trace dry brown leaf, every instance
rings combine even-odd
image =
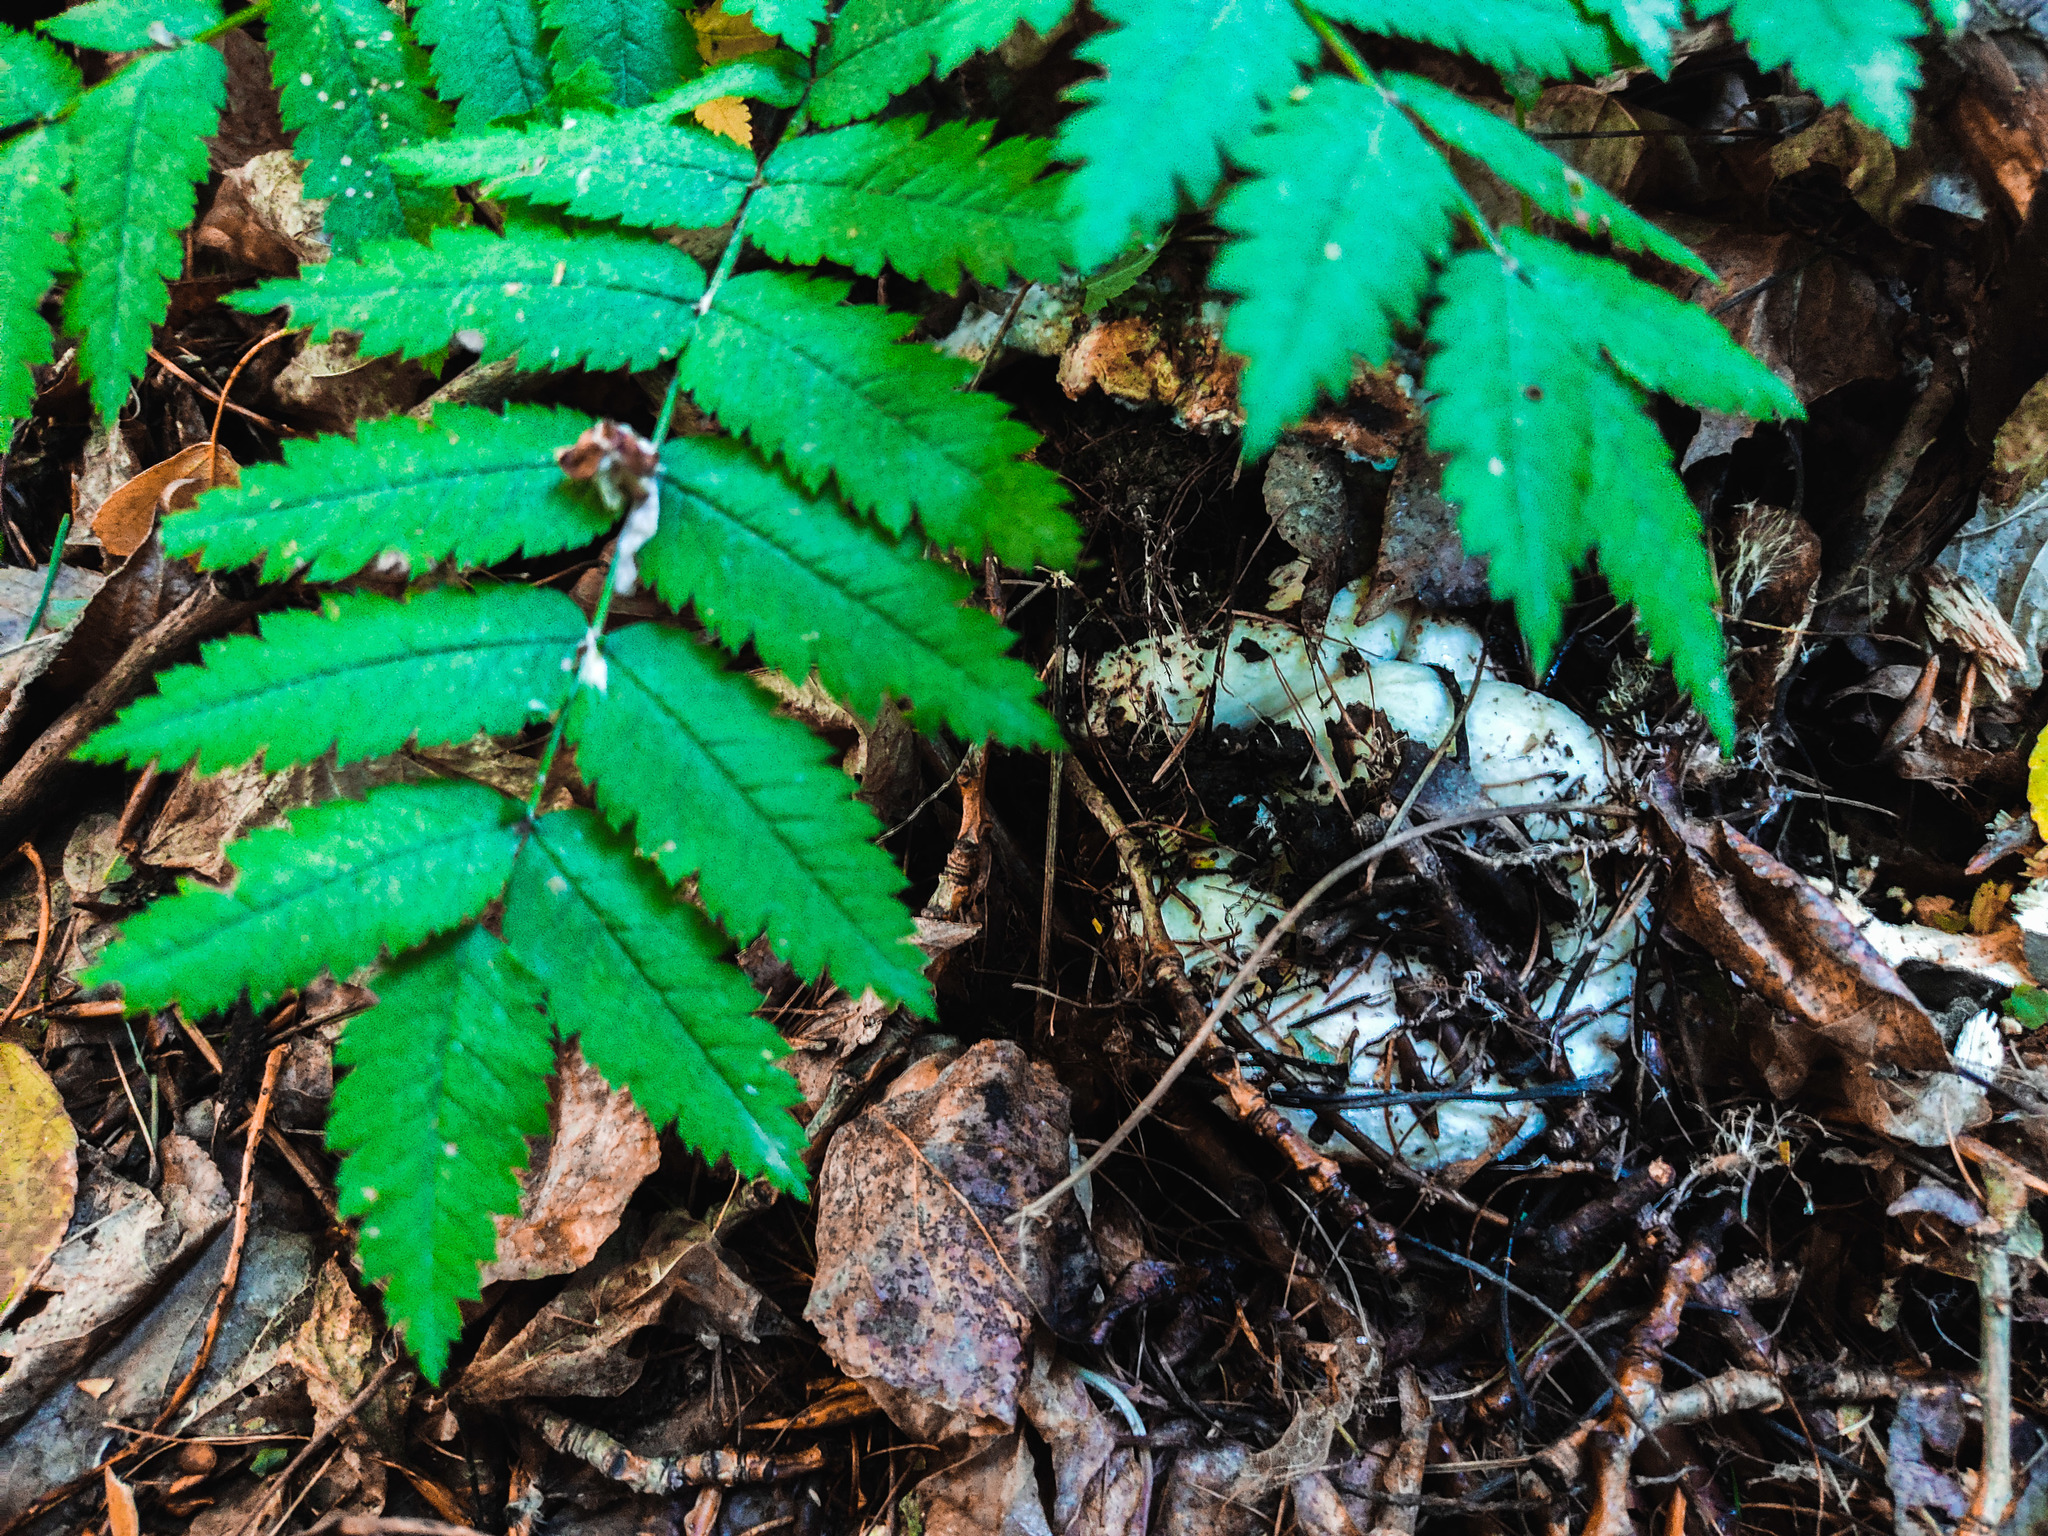
[[[617,1228],[628,1200],[660,1163],[659,1139],[649,1121],[624,1090],[614,1090],[572,1045],[562,1057],[551,1110],[552,1134],[521,1173],[521,1208],[516,1218],[499,1217],[496,1257],[481,1270],[480,1284],[569,1274],[587,1264]]]
[[[727,137],[743,147],[752,147],[752,130],[750,109],[741,98],[734,96],[723,96],[702,104],[694,110],[694,117],[698,124],[710,131]]]
[[[238,487],[240,467],[226,448],[199,442],[140,472],[111,493],[95,512],[91,529],[111,555],[124,559],[143,546],[154,526],[159,510],[181,511],[193,507],[200,492],[217,486]]]
[[[193,231],[196,245],[218,251],[259,270],[285,276],[295,275],[302,264],[323,264],[331,253],[322,227],[328,200],[305,198],[302,167],[287,149],[256,156],[226,174],[207,213]]]
[[[96,1401],[115,1385],[114,1379],[110,1377],[95,1377],[81,1380],[75,1383],[78,1390],[84,1392]]]
[[[104,1480],[109,1529],[112,1536],[140,1536],[139,1512],[133,1489],[119,1478],[112,1467],[105,1468]]]
[[[1077,1368],[1041,1343],[1019,1402],[1024,1413],[1051,1451],[1055,1491],[1051,1524],[1064,1536],[1119,1536],[1140,1526],[1144,1515],[1142,1503],[1148,1482],[1135,1449],[1119,1444],[1117,1436],[1131,1427],[1098,1408],[1084,1386]]]
[[[1084,1217],[1070,1193],[1048,1221],[1019,1229],[1015,1213],[1066,1175],[1070,1163],[1068,1098],[1055,1075],[1010,1042],[980,1042],[933,1076],[915,1067],[878,1103],[834,1135],[820,1178],[817,1275],[805,1313],[846,1375],[864,1381],[900,1427],[925,1439],[1014,1428],[1034,1317],[1078,1322],[1097,1269]]]
[[[1842,1063],[1844,1093],[1861,1121],[1881,1134],[1891,1131],[1893,1109],[1906,1106],[1871,1069],[1942,1072],[1951,1067],[1947,1048],[1922,1006],[1840,908],[1789,867],[1724,822],[1704,826],[1685,817],[1667,780],[1656,782],[1649,797],[1655,830],[1674,866],[1671,914],[1676,926],[1782,1015],[1769,1040],[1773,1053],[1763,1064],[1771,1090],[1782,1097],[1800,1089],[1817,1057],[1832,1056]]]
[[[960,1460],[921,1480],[911,1496],[920,1512],[925,1536],[1053,1536],[1039,1497],[1034,1460],[1022,1434],[1010,1433],[984,1443]]]
[[[20,1045],[0,1041],[0,1320],[5,1318],[58,1249],[73,1215],[78,1182],[77,1135],[58,1091],[35,1057]]]

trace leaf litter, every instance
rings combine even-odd
[[[1583,592],[1553,669],[1532,675],[1446,516],[1412,357],[1366,371],[1263,464],[1237,464],[1241,380],[1202,301],[1204,241],[1173,237],[1113,265],[1117,280],[916,298],[924,334],[1035,411],[1087,517],[1092,562],[1075,586],[996,569],[985,597],[1056,686],[1075,757],[1116,824],[1042,760],[913,732],[891,704],[786,693],[787,708],[838,747],[915,886],[942,1007],[933,1025],[747,954],[763,1011],[801,1048],[818,1204],[802,1208],[691,1157],[569,1050],[444,1392],[418,1382],[349,1259],[318,1127],[337,1025],[375,1000],[375,970],[212,1018],[123,1018],[77,979],[122,919],[179,876],[224,884],[227,843],[333,794],[447,777],[529,794],[542,742],[533,735],[271,770],[54,774],[34,751],[201,639],[250,625],[251,601],[166,554],[150,527],[196,466],[273,461],[283,440],[452,400],[537,392],[515,366],[360,362],[346,336],[253,359],[211,449],[214,382],[263,330],[220,306],[180,305],[130,417],[102,432],[62,359],[9,455],[0,814],[39,856],[0,869],[0,979],[23,992],[0,1052],[0,1526],[233,1536],[385,1517],[505,1531],[1311,1532],[1575,1530],[2038,1529],[2048,1508],[2040,1239],[2026,1199],[2048,1190],[2048,876],[2034,822],[2048,477],[2039,364],[2014,309],[2040,258],[2009,249],[2048,149],[2021,126],[2048,96],[2048,56],[2019,28],[1957,43],[1953,111],[1903,150],[1696,47],[1682,52],[1683,94],[1636,74],[1544,92],[1528,121],[1706,255],[1721,281],[1662,276],[1756,350],[1811,410],[1796,430],[1706,410],[1664,422],[1711,527],[1744,734],[1732,759],[1702,744],[1626,621]],[[285,274],[327,256],[321,206],[232,82],[223,134],[248,140],[196,229],[209,278]],[[1362,848],[1464,816],[1350,874],[1245,966],[1305,892]],[[547,401],[630,418],[649,379],[587,376]],[[503,574],[581,591],[599,566],[572,550]],[[1213,1046],[1168,1083],[1168,1063],[1244,971]],[[1162,1081],[1159,1104],[1087,1178],[1067,1182]],[[727,99],[698,118],[743,143],[755,118]],[[759,47],[764,35],[730,17],[706,56]],[[566,763],[542,787],[556,805],[594,803]],[[961,89],[1005,94],[1004,64],[981,62]],[[1986,1405],[2010,1419],[1996,1471]],[[27,632],[59,539],[52,602]]]

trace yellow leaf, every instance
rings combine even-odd
[[[77,1182],[76,1134],[56,1088],[32,1055],[19,1045],[0,1041],[0,1317],[5,1317],[62,1241],[73,1214]]]
[[[2027,792],[2028,803],[2037,828],[2041,831],[2044,840],[2048,840],[2048,727],[2044,729],[2030,753]]]
[[[704,62],[715,66],[739,57],[778,46],[777,38],[758,29],[747,15],[731,15],[715,4],[702,11],[693,13],[691,19],[696,34],[697,48]]]
[[[716,134],[722,134],[744,147],[751,147],[751,111],[742,99],[734,96],[724,96],[697,106],[694,112],[695,119],[702,126]]]

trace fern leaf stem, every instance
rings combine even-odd
[[[1328,20],[1310,6],[1297,0],[1297,8],[1302,17],[1352,78],[1361,84],[1371,85],[1376,83],[1359,55]]]
[[[263,17],[271,8],[271,0],[257,0],[257,2],[238,11],[198,33],[190,40],[195,43],[206,43],[217,37]]]

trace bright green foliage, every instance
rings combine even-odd
[[[1354,354],[1378,367],[1389,355],[1395,326],[1413,324],[1435,265],[1449,257],[1452,213],[1465,199],[1449,169],[1408,119],[1375,88],[1326,76],[1274,116],[1274,127],[1233,152],[1255,176],[1229,195],[1216,218],[1236,239],[1221,253],[1210,274],[1214,287],[1242,295],[1230,312],[1224,341],[1248,360],[1241,388],[1247,454],[1260,454],[1314,406],[1319,388],[1341,398],[1351,378]]]
[[[428,246],[398,241],[371,247],[361,263],[332,262],[305,270],[296,281],[273,281],[228,297],[237,308],[256,313],[289,305],[295,324],[313,324],[316,340],[339,328],[361,331],[365,356],[397,352],[415,358],[442,349],[460,329],[481,332],[485,360],[516,354],[527,369],[571,367],[642,369],[673,356],[688,339],[703,286],[703,271],[691,257],[665,244],[608,233],[579,234],[547,225],[509,225],[503,238],[478,229],[439,230]]]
[[[432,49],[430,61],[438,91],[445,98],[456,98],[454,124],[464,132],[477,132],[499,118],[532,112],[546,102],[552,81],[541,26],[541,0],[424,0],[414,14],[420,39]]]
[[[1974,8],[1974,0],[1929,0],[1928,8],[1946,34],[1953,35],[1961,31],[1971,18]]]
[[[546,0],[543,21],[557,33],[551,54],[558,73],[565,74],[589,63],[602,70],[609,84],[611,104],[621,108],[636,108],[664,95],[699,72],[701,64],[692,27],[681,9],[669,0]]]
[[[1902,146],[1909,141],[1913,108],[1911,94],[1922,78],[1912,41],[1926,31],[1923,15],[1909,0],[1695,0],[1694,10],[1705,17],[1732,10],[1731,24],[1759,65],[1770,70],[1789,64],[1794,78],[1828,105],[1846,104],[1852,113]]]
[[[787,1048],[773,1027],[752,1015],[759,1000],[738,970],[725,962],[730,946],[696,910],[670,892],[656,870],[593,813],[573,808],[541,819],[520,854],[506,899],[502,928],[507,945],[544,984],[558,1031],[579,1036],[583,1056],[615,1086],[631,1089],[635,1102],[659,1128],[675,1121],[680,1137],[715,1161],[722,1153],[742,1176],[765,1175],[778,1187],[800,1194],[806,1189],[802,1130],[787,1111],[802,1098],[793,1079],[776,1065]]]
[[[1661,77],[1668,77],[1671,64],[1672,35],[1684,25],[1685,19],[1680,0],[1580,0],[1583,9],[1605,21]]]
[[[1635,212],[1503,118],[1425,79],[1403,74],[1389,74],[1386,82],[1413,113],[1445,143],[1481,161],[1508,186],[1526,196],[1538,210],[1588,233],[1607,236],[1624,249],[1644,251],[1706,277],[1713,274],[1690,249]]]
[[[335,1054],[348,1073],[336,1087],[327,1145],[346,1154],[337,1179],[342,1215],[360,1216],[359,1245],[366,1279],[388,1281],[383,1303],[388,1317],[402,1324],[408,1347],[429,1379],[437,1379],[463,1326],[458,1302],[479,1296],[478,1266],[496,1253],[493,1213],[517,1209],[519,1188],[514,1172],[528,1161],[526,1137],[547,1132],[553,1031],[540,1010],[540,985],[488,931],[472,927],[436,940],[387,966],[375,979],[378,1003],[348,1022]]]
[[[1632,276],[1620,265],[1584,255],[1556,243],[1512,229],[1503,232],[1505,247],[1541,289],[1553,296],[1560,313],[1571,315],[1576,333],[1605,350],[1619,369],[1638,384],[1693,405],[1763,419],[1801,417],[1805,412],[1792,388],[1739,345],[1712,315]]]
[[[78,92],[81,83],[78,68],[52,45],[33,34],[0,25],[0,128],[53,112]]]
[[[429,591],[406,603],[368,594],[328,598],[319,611],[285,611],[265,618],[261,635],[216,640],[203,648],[203,664],[162,673],[157,694],[139,700],[90,740],[80,754],[101,761],[158,762],[167,769],[195,761],[202,773],[262,756],[270,772],[334,751],[339,764],[394,752],[413,740],[422,746],[467,740],[480,732],[511,733],[563,706],[571,678],[560,664],[588,627],[571,599],[551,589],[507,586],[472,592],[450,587]]]
[[[108,52],[150,47],[159,40],[151,35],[154,27],[167,38],[191,38],[222,20],[218,0],[86,0],[37,25],[46,35],[77,46]]]
[[[806,106],[812,121],[830,127],[877,113],[890,98],[933,73],[948,74],[977,52],[997,47],[1022,23],[1044,36],[1072,9],[1072,0],[847,0],[835,16],[830,36],[818,59],[818,75]]]
[[[1588,24],[1568,0],[1335,0],[1317,7],[1329,17],[1368,31],[1411,38],[1467,54],[1504,72],[1527,71],[1545,78],[1570,75],[1575,69],[1597,75],[1613,66],[1607,41],[1598,27]]]
[[[984,283],[1002,284],[1011,270],[1034,282],[1057,282],[1065,243],[1058,179],[1044,176],[1052,145],[1042,140],[1016,136],[989,148],[993,124],[949,123],[927,134],[918,118],[899,118],[786,141],[765,163],[765,186],[751,205],[755,240],[773,258],[807,265],[828,259],[873,276],[887,264],[906,276],[948,291],[958,288],[962,268]]]
[[[896,894],[905,883],[890,857],[871,841],[883,830],[869,808],[847,795],[846,780],[828,748],[798,724],[776,716],[772,698],[680,631],[646,623],[614,636],[606,644],[607,687],[578,693],[568,723],[580,768],[613,825],[627,829],[673,883],[695,874],[704,908],[730,932],[745,939],[768,927],[776,952],[804,975],[830,967],[836,983],[853,995],[870,986],[930,1018],[933,1007],[909,913]]]
[[[268,36],[285,127],[296,130],[294,156],[309,163],[304,186],[308,197],[331,198],[322,225],[338,257],[354,257],[365,242],[419,233],[450,210],[450,199],[403,188],[383,161],[385,152],[429,139],[446,130],[449,112],[427,94],[427,60],[399,18],[377,0],[282,0],[269,14]]]
[[[897,541],[853,519],[823,494],[807,493],[735,439],[689,436],[665,446],[660,530],[639,556],[640,569],[665,601],[679,610],[688,603],[726,646],[738,651],[751,641],[763,658],[800,684],[814,665],[827,688],[871,716],[885,692],[910,698],[912,720],[927,730],[946,724],[964,739],[992,737],[1016,746],[1059,747],[1058,727],[1034,698],[1037,686],[1027,666],[1004,655],[1014,637],[985,614],[963,605],[972,588],[968,580],[944,565],[922,559],[914,541]]]
[[[406,175],[441,187],[483,181],[487,195],[511,194],[542,204],[565,206],[572,215],[642,226],[714,227],[733,217],[755,169],[754,158],[734,142],[691,123],[670,123],[666,110],[650,109],[625,117],[585,112],[565,116],[561,124],[442,142],[392,157],[392,164]]]
[[[519,840],[520,807],[479,784],[444,782],[373,789],[363,803],[339,801],[292,814],[290,827],[256,831],[227,848],[239,876],[228,892],[183,879],[177,893],[124,922],[122,935],[89,973],[88,987],[118,979],[131,1010],[158,1009],[177,1001],[194,1018],[226,1008],[247,988],[250,1005],[262,1009],[283,991],[330,971],[342,979],[375,960],[383,947],[399,952],[470,917],[498,894],[510,871]]]
[[[685,387],[705,406],[771,453],[781,453],[801,482],[814,490],[833,474],[848,500],[900,534],[915,514],[933,539],[977,555],[986,547],[1012,565],[1066,564],[1074,554],[1074,533],[1056,476],[1019,458],[1036,440],[990,396],[958,392],[970,370],[963,364],[898,342],[915,320],[874,306],[846,306],[843,282],[756,271],[730,280],[720,289],[679,365]]]
[[[1107,70],[1107,78],[1085,81],[1069,93],[1084,107],[1064,121],[1057,136],[1061,157],[1086,162],[1068,180],[1073,246],[1083,265],[1099,265],[1175,216],[1180,189],[1198,204],[1208,198],[1221,177],[1223,151],[1240,152],[1267,104],[1283,100],[1299,81],[1299,67],[1313,62],[1321,46],[1292,0],[1100,0],[1096,8],[1116,26],[1084,42],[1078,56]]]
[[[827,12],[826,0],[728,0],[722,8],[729,14],[750,16],[755,26],[762,31],[779,37],[796,53],[807,54],[815,47],[817,29],[824,24]]]
[[[706,71],[645,109],[645,113],[668,121],[722,96],[736,96],[758,100],[777,107],[792,107],[803,97],[808,62],[784,49],[771,49],[737,57]]]
[[[77,200],[73,258],[81,273],[66,299],[64,323],[79,339],[79,370],[90,381],[93,404],[103,418],[111,419],[126,401],[130,383],[144,363],[154,327],[168,313],[168,281],[181,272],[184,251],[178,233],[191,219],[195,204],[193,183],[207,173],[205,137],[214,131],[225,94],[226,61],[213,47],[191,45],[141,56],[82,97],[71,120],[74,179],[91,194]]]
[[[592,424],[577,412],[515,404],[503,416],[474,406],[443,406],[430,424],[397,417],[360,424],[354,441],[338,436],[285,442],[283,465],[251,465],[239,489],[223,488],[202,497],[194,508],[165,519],[162,536],[166,550],[177,556],[199,553],[201,569],[231,569],[262,560],[262,579],[275,582],[301,570],[308,579],[330,581],[352,576],[386,552],[398,553],[416,574],[449,557],[464,566],[490,566],[521,551],[533,556],[595,543],[615,522],[589,485],[564,479],[553,457]]]
[[[0,245],[0,423],[28,415],[36,390],[29,366],[53,361],[51,332],[38,307],[68,258],[59,236],[69,230],[70,210],[62,191],[68,176],[68,149],[62,128],[34,128],[0,146],[0,228],[6,231],[5,245]]]

